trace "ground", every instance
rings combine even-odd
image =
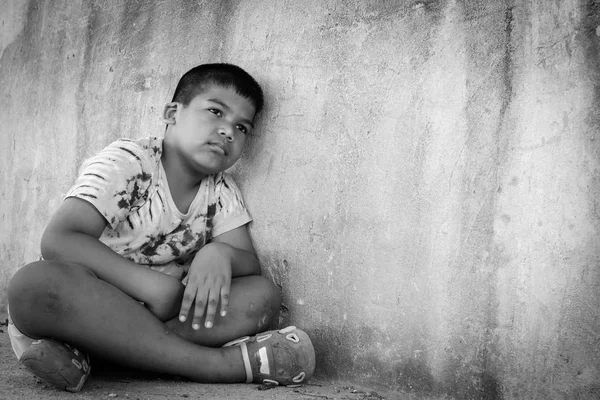
[[[427,400],[412,394],[401,394],[382,389],[374,389],[346,382],[326,380],[315,377],[308,383],[298,388],[287,388],[283,387],[269,388],[254,384],[199,384],[179,379],[175,377],[153,376],[139,372],[93,365],[92,374],[81,392],[74,394],[60,391],[41,382],[27,371],[16,359],[11,347],[4,318],[0,316],[0,384],[0,398],[5,400],[30,399],[83,399],[87,400],[94,399],[129,399],[134,400],[195,399],[203,397],[215,399],[243,399],[248,400],[261,399],[306,400],[310,399],[355,400],[395,399],[402,400]]]

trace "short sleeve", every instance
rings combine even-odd
[[[108,146],[97,155],[87,160],[82,167],[75,183],[67,193],[65,197],[75,197],[85,200],[93,205],[104,217],[112,229],[127,218],[128,214],[146,201],[152,176],[150,162],[135,142],[124,140],[119,140]]]
[[[212,227],[211,236],[215,237],[249,223],[252,219],[244,204],[241,192],[233,180],[228,174],[223,173],[218,176],[215,189],[216,195],[216,207],[215,214],[212,221]]]

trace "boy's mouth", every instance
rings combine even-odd
[[[218,153],[223,156],[227,156],[228,154],[223,143],[215,142],[210,142],[209,145],[213,151],[217,152]]]

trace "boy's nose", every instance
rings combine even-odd
[[[227,125],[219,127],[219,134],[225,137],[227,141],[231,142],[234,140],[233,129],[233,128]]]

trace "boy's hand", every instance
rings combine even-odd
[[[206,309],[205,328],[212,328],[215,314],[220,299],[221,304],[220,315],[225,316],[227,311],[232,273],[232,259],[229,244],[213,242],[206,245],[196,254],[188,271],[188,281],[184,293],[179,316],[180,321],[184,322],[187,318],[192,305],[195,305],[192,323],[192,328],[196,330],[200,327],[201,321]]]

